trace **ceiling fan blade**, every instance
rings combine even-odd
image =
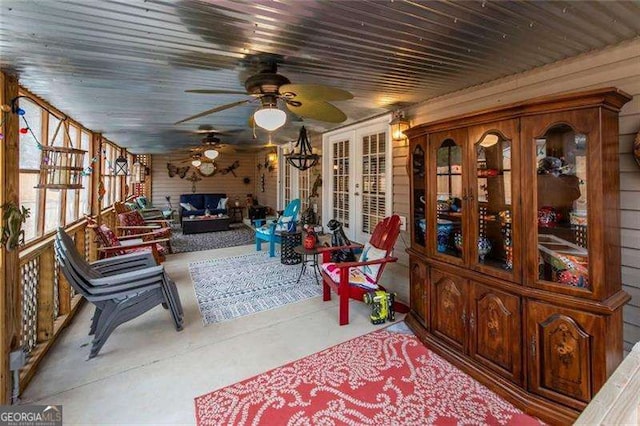
[[[185,93],[207,94],[232,94],[247,95],[246,91],[235,91],[225,90],[205,89],[192,89],[188,90],[185,90]]]
[[[346,120],[347,118],[346,114],[336,107],[327,102],[321,101],[314,102],[308,101],[310,102],[305,102],[298,106],[287,104],[288,109],[297,115],[302,117],[327,122],[336,123],[340,123]]]
[[[239,105],[250,102],[253,99],[248,99],[239,101],[219,106],[192,116],[186,118],[175,123],[176,125],[185,122],[189,121],[211,114],[232,108]]]
[[[314,84],[285,84],[279,87],[279,93],[284,96],[298,99],[302,99],[312,101],[331,101],[348,100],[353,98],[353,94],[345,90],[329,86]]]

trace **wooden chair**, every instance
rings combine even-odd
[[[396,262],[397,258],[392,256],[392,251],[400,232],[400,219],[399,215],[393,215],[378,223],[374,230],[368,245],[353,244],[348,246],[336,247],[326,247],[321,249],[322,256],[321,273],[323,281],[323,301],[331,301],[331,291],[334,290],[339,296],[339,325],[345,325],[349,323],[349,297],[362,302],[364,293],[377,289],[384,290],[382,286],[377,284],[387,263]],[[353,262],[335,263],[331,262],[331,253],[337,250],[352,249],[363,248],[363,254],[360,261]],[[363,260],[367,258],[367,253],[376,252],[379,258],[372,260]],[[406,306],[399,303],[393,306],[399,312],[406,311]]]
[[[164,214],[158,209],[153,208],[147,209],[140,209],[137,203],[133,202],[115,202],[113,205],[116,214],[124,214],[133,211],[137,211],[139,214],[148,225],[156,224],[161,226],[170,227],[173,220],[170,218],[165,218]]]
[[[119,237],[105,224],[98,225],[92,217],[87,217],[88,224],[87,227],[93,230],[98,246],[98,254],[100,259],[132,253],[147,252],[151,253],[157,264],[162,263],[165,259],[167,251],[164,245],[168,243],[170,239],[153,239],[153,233],[148,233],[133,235],[128,235]]]
[[[296,228],[296,223],[301,204],[300,199],[293,199],[286,207],[282,215],[274,222],[256,227],[255,239],[256,243],[256,251],[261,251],[262,242],[269,242],[269,257],[275,257],[275,244],[281,244],[281,239],[279,232],[285,231]]]
[[[142,234],[151,233],[154,240],[155,239],[166,239],[168,240],[166,244],[169,253],[172,253],[172,248],[170,242],[171,232],[171,228],[167,226],[162,226],[163,221],[145,221],[139,212],[135,210],[118,214],[117,216],[119,224],[116,229],[117,235],[122,236],[138,235]]]

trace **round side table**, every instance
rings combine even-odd
[[[293,265],[301,263],[302,259],[301,255],[295,251],[296,247],[302,244],[302,232],[280,232],[281,244],[281,263],[287,265]]]

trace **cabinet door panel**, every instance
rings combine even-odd
[[[496,290],[489,287],[473,282],[473,296],[471,309],[470,326],[472,333],[471,354],[476,360],[516,383],[522,383],[521,367],[522,363],[521,354],[521,328],[520,297]]]
[[[530,390],[543,396],[561,401],[567,405],[581,409],[589,402],[593,395],[593,387],[591,375],[595,354],[599,352],[598,342],[595,336],[601,336],[603,319],[597,316],[567,309],[563,309],[537,302],[529,302],[527,310],[528,319],[527,334],[529,339],[530,381]]]
[[[466,304],[467,299],[466,290],[466,280],[432,269],[431,271],[432,291],[433,291],[431,308],[432,316],[432,332],[447,341],[459,351],[464,351],[465,347],[465,339],[467,319]]]
[[[427,326],[428,312],[428,288],[426,280],[426,266],[422,263],[412,258],[410,262],[410,295],[411,299],[410,302],[411,308],[423,325]]]
[[[434,133],[429,136],[428,175],[428,192],[427,241],[428,252],[437,258],[446,262],[459,265],[464,265],[467,261],[465,237],[466,230],[467,202],[468,195],[467,191],[465,161],[467,138],[467,129],[457,129],[449,131]]]
[[[421,137],[410,141],[410,153],[408,157],[408,171],[410,178],[410,182],[411,194],[410,201],[412,216],[412,220],[410,224],[412,247],[419,251],[424,251],[426,246],[426,165],[426,156],[427,152],[426,137]]]

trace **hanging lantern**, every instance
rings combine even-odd
[[[402,141],[407,138],[404,134],[404,131],[408,130],[410,126],[409,120],[406,119],[403,110],[394,112],[392,121],[388,124],[391,126],[391,133],[393,141]]]
[[[300,130],[299,137],[292,153],[286,154],[285,157],[288,163],[299,170],[303,171],[315,166],[318,162],[321,156],[313,153],[312,148],[308,139],[306,128],[303,125]],[[297,148],[299,152],[295,152]]]
[[[136,161],[132,166],[132,182],[135,183],[144,183],[145,181],[145,169],[143,165],[138,161]]]
[[[115,160],[114,175],[117,176],[127,176],[128,174],[128,162],[127,158],[121,155]]]

